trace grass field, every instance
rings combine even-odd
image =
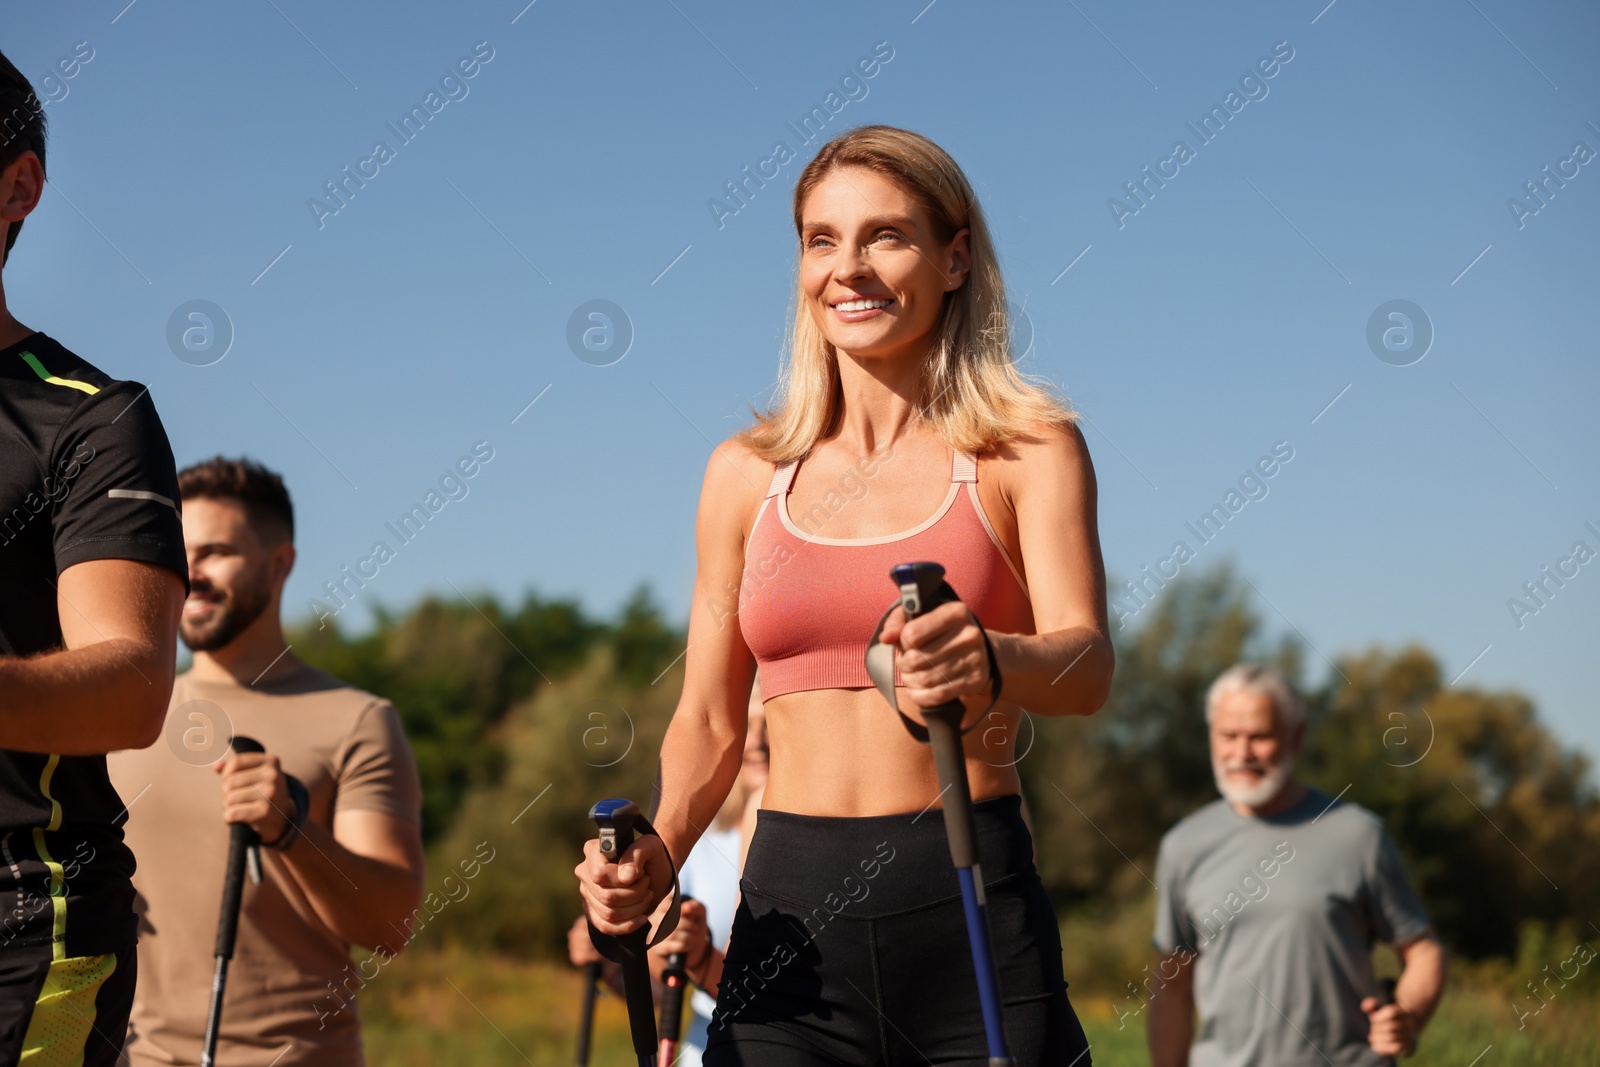
[[[580,990],[577,972],[557,964],[470,955],[463,950],[411,951],[383,969],[362,994],[368,1061],[374,1067],[432,1067],[439,1064],[472,1064],[476,1067],[554,1067],[571,1063]],[[1409,1067],[1600,1067],[1600,1004],[1587,994],[1555,999],[1520,1031],[1507,994],[1493,989],[1457,987],[1450,991]],[[1099,1067],[1147,1067],[1141,1022],[1130,1018],[1121,1030],[1110,998],[1089,997],[1076,1002]],[[593,1063],[596,1067],[628,1067],[632,1062],[623,1007],[619,999],[605,996],[598,1006]]]

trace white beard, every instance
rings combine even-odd
[[[1292,756],[1287,756],[1275,764],[1269,765],[1260,781],[1252,786],[1235,784],[1228,778],[1225,767],[1214,759],[1212,763],[1215,783],[1219,792],[1230,804],[1252,808],[1262,807],[1278,795],[1290,779],[1295,761]]]

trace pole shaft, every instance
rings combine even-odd
[[[959,723],[965,708],[957,701],[925,713],[930,744],[935,758],[950,849],[960,886],[972,960],[978,987],[990,1061],[1009,1062],[998,977],[991,948],[985,912],[975,823]]]
[[[1004,1033],[1003,1014],[998,977],[989,938],[981,884],[978,873],[982,868],[957,868],[962,891],[963,906],[985,1028],[990,1059],[1009,1062]]]
[[[970,868],[978,862],[976,834],[970,791],[960,733],[960,722],[964,709],[958,701],[924,712],[941,792],[941,802],[953,863],[956,868]]]
[[[1011,1064],[1005,1036],[998,978],[987,929],[974,813],[960,725],[967,709],[960,700],[953,700],[923,713],[929,742],[934,758],[950,850],[959,880],[991,1067]],[[909,620],[939,605],[945,570],[934,562],[896,565],[889,575],[901,590],[901,606]]]
[[[209,1011],[203,1038],[201,1061],[202,1067],[214,1067],[216,1045],[229,960],[227,956],[218,955],[215,959],[215,964]]]
[[[575,1067],[588,1067],[589,1062],[595,1006],[602,969],[600,962],[591,962],[583,966],[584,989],[575,1061]]]
[[[643,932],[637,932],[638,954],[622,963],[625,995],[635,1050],[641,1067],[655,1067],[657,1044],[654,1015],[655,1008],[649,970],[644,948]]]

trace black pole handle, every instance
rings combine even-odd
[[[1380,981],[1380,1007],[1395,1004],[1396,979],[1386,978]],[[1392,1056],[1385,1056],[1380,1060],[1385,1067],[1396,1067],[1397,1058]]]
[[[663,989],[660,1013],[660,1040],[676,1043],[680,1040],[682,1028],[682,1013],[688,979],[685,954],[680,952],[670,953],[662,975]]]
[[[669,1049],[675,1055],[677,1046],[681,1039],[683,1010],[689,979],[686,953],[674,952],[669,954],[661,978],[663,988],[661,998],[659,1031],[662,1059],[670,1065],[671,1059],[666,1059]],[[681,896],[679,907],[692,898],[686,894]],[[708,942],[706,959],[709,963],[710,946]]]
[[[230,823],[230,845],[226,868],[221,908],[213,956],[231,959],[235,944],[245,871],[251,851],[260,849],[260,836],[247,823]],[[266,751],[261,743],[250,737],[239,735],[232,739],[231,747],[235,754],[260,753]]]

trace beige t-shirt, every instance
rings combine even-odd
[[[129,810],[124,834],[138,862],[134,879],[139,917],[138,980],[126,1056],[135,1067],[198,1063],[214,968],[213,955],[230,832],[221,815],[221,776],[211,768],[234,733],[255,738],[309,789],[309,819],[330,830],[336,810],[373,810],[420,822],[421,792],[418,773],[394,706],[303,664],[292,672],[256,687],[197,680],[187,673],[176,679],[163,738],[147,749],[114,753],[107,758],[112,782]],[[322,922],[274,849],[263,849],[263,882],[244,886],[236,947],[228,974],[217,1062],[244,1067],[361,1067],[363,1059],[356,1005],[350,947]]]

